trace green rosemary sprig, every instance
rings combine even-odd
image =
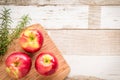
[[[7,47],[9,42],[8,34],[9,36],[9,29],[12,22],[10,15],[11,13],[11,9],[9,9],[3,8],[2,13],[0,13],[1,17],[0,18],[1,22],[0,27],[0,55],[2,55],[7,51]]]
[[[18,38],[21,32],[28,23],[30,23],[31,18],[27,15],[22,16],[21,19],[18,24],[16,28],[13,29],[11,33],[10,34],[11,27],[10,26],[12,22],[10,15],[11,11],[11,9],[9,9],[3,8],[2,13],[0,13],[1,17],[0,18],[1,22],[0,27],[0,56],[4,55],[6,53],[8,46],[14,39]]]

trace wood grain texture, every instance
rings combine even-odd
[[[40,26],[42,25],[37,24],[27,27],[29,28],[33,27],[39,29],[42,33],[44,38],[44,42],[42,48],[32,56],[32,67],[28,75],[21,79],[22,80],[62,80],[67,76],[70,71],[70,68],[62,56],[61,53],[55,45],[51,39],[48,35],[47,32],[43,29],[44,28]],[[50,52],[52,53],[57,57],[59,66],[56,72],[52,75],[45,77],[41,75],[39,75],[35,69],[34,65],[36,57],[40,52]],[[6,57],[12,53],[13,52],[18,51],[22,51],[24,52],[22,48],[20,47],[19,42],[19,37],[16,41],[15,39],[14,42],[10,45],[6,54],[4,57],[4,59],[2,65],[1,67],[0,65],[0,72],[1,74],[0,79],[5,80],[11,80],[9,79],[13,80],[13,79],[9,77],[5,71],[5,64],[4,64]]]
[[[120,5],[120,0],[70,0],[72,1],[66,0],[1,0],[0,3],[1,4],[9,5],[7,4],[12,5],[10,4],[17,5],[38,5],[36,6],[43,5]]]
[[[71,67],[71,71],[69,75],[69,77],[77,75],[92,76],[94,76],[101,79],[106,80],[120,80],[120,56],[86,56],[76,55],[72,54],[74,55],[64,55],[64,57],[67,61],[67,62],[70,66]],[[87,80],[91,80],[89,77],[88,79],[84,79]],[[82,80],[78,78],[78,79],[75,80]]]
[[[42,7],[30,6],[0,6],[0,12],[2,9],[2,7],[10,8],[12,12],[11,15],[12,19],[14,23],[13,22],[12,28],[16,27],[17,24],[20,19],[21,16],[25,14],[29,14],[29,15],[32,19],[31,25],[32,24],[37,23],[41,23],[46,29],[50,29],[54,28],[52,29],[68,28],[87,28],[88,26],[88,6],[46,6]]]
[[[75,54],[78,55],[107,55],[111,56],[112,55],[120,55],[120,30],[48,30],[49,34],[50,35],[52,39],[56,44],[63,54],[67,54],[71,55]]]
[[[101,7],[99,6],[89,6],[89,11],[88,24],[88,28],[91,29],[99,29],[100,27],[101,13]]]

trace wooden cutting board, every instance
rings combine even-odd
[[[31,55],[32,59],[32,67],[28,75],[21,79],[22,80],[62,80],[68,75],[70,71],[70,67],[69,66],[64,59],[61,53],[56,46],[47,33],[44,29],[40,24],[36,24],[32,25],[26,28],[34,27],[38,29],[42,32],[44,38],[44,42],[42,48],[32,56]],[[53,54],[57,57],[59,66],[56,72],[54,72],[56,73],[52,75],[45,77],[47,76],[43,76],[39,75],[35,69],[34,65],[36,57],[40,52],[53,52]],[[20,38],[16,39],[12,42],[8,48],[8,50],[5,56],[4,57],[3,62],[0,66],[0,80],[15,80],[8,76],[5,70],[5,64],[4,62],[7,56],[11,54],[11,52],[19,51],[23,51],[24,52],[22,48],[20,47],[19,43],[19,39]]]

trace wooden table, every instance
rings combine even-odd
[[[11,16],[14,23],[11,28],[14,28],[19,20],[20,17],[24,14],[29,14],[32,19],[31,24],[36,23],[40,23],[47,31],[54,42],[61,52],[63,56],[71,68],[71,73],[67,76],[71,77],[79,75],[82,77],[81,75],[88,76],[92,76],[108,80],[120,80],[120,0],[71,0],[73,1],[65,0],[35,0],[27,2],[26,0],[15,2],[15,0],[7,0],[7,2],[4,1],[6,0],[0,0],[0,4],[5,4],[0,6],[0,12],[3,6],[4,6],[8,8],[11,8],[12,11]]]

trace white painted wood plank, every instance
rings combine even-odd
[[[120,4],[120,0],[74,0],[68,1],[70,0],[52,0],[48,1],[48,0],[45,1],[43,0],[45,5],[46,1],[48,5],[49,4],[51,3],[52,4],[73,4],[71,5],[75,4],[74,5],[78,4],[81,5],[79,4],[86,5],[119,5]],[[38,1],[40,2],[41,0]]]
[[[48,30],[50,36],[53,40],[57,46],[61,51],[64,54],[71,54],[88,55],[120,55],[120,30]]]
[[[20,17],[25,14],[29,14],[32,19],[32,20],[31,24],[40,23],[47,29],[52,29],[67,28],[88,28],[88,6],[41,6],[39,7],[33,6],[3,6],[12,9],[10,10],[12,10],[12,12],[11,16],[14,23],[15,24],[11,26],[14,28]],[[0,12],[2,8],[2,7],[4,7],[2,6],[0,6]]]
[[[1,0],[0,3],[1,4],[7,4],[5,5],[9,4],[10,6],[10,4],[19,5],[120,5],[120,0],[69,0],[71,1],[67,0]]]
[[[98,77],[106,80],[120,80],[120,56],[89,56],[73,55],[63,55],[66,61],[67,61],[71,68],[71,72],[70,72],[69,76],[79,75],[92,76]]]
[[[39,6],[41,7],[33,6],[0,6],[0,12],[3,7],[11,8],[12,12],[11,16],[14,23],[12,26],[14,28],[19,20],[20,17],[25,14],[29,14],[32,19],[32,20],[31,24],[38,23],[42,24],[46,29],[53,29],[70,28],[82,29],[81,28],[87,29],[89,25],[89,28],[94,29],[98,28],[99,29],[120,29],[120,6],[102,6],[102,8],[101,8],[98,6],[94,7],[96,6],[91,7],[87,6],[79,6],[73,5],[75,6],[66,5],[64,6]],[[98,9],[100,10],[97,10]]]
[[[109,28],[114,29],[120,29],[120,6],[102,6],[102,7],[101,11],[102,9],[101,14],[101,28],[108,28],[111,29]]]

